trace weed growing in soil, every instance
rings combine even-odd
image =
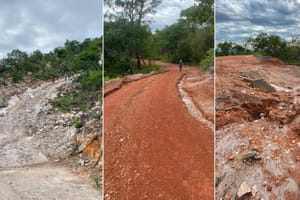
[[[142,65],[142,68],[140,70],[139,69],[137,73],[144,73],[142,74],[150,73],[152,71],[159,71],[161,70],[160,66],[156,65]]]
[[[82,127],[83,125],[80,119],[77,119],[75,122],[75,128],[79,128],[78,129]]]
[[[95,176],[96,177],[93,177],[97,188],[100,188],[101,184],[100,186],[100,178]]]

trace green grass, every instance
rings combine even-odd
[[[101,119],[101,115],[97,114],[92,117],[96,120],[100,120]]]
[[[60,111],[65,112],[70,112],[71,110],[78,109],[81,111],[85,111],[88,109],[87,104],[92,101],[101,100],[101,92],[99,91],[82,91],[78,93],[71,93],[65,94],[61,96],[58,96],[52,104],[52,106]]]
[[[144,73],[142,74],[150,73],[152,71],[160,71],[161,69],[161,67],[157,65],[142,65],[141,69],[136,71],[138,72],[136,73]]]
[[[75,128],[79,128],[78,129],[82,127],[83,125],[80,119],[77,119],[74,124],[75,124]]]
[[[101,186],[100,180],[101,181],[99,177],[94,176],[93,178],[96,186],[98,188],[102,187]]]
[[[53,103],[53,107],[61,111],[70,111],[71,109],[71,105],[73,104],[74,100],[74,95],[72,94],[68,94],[66,95],[57,97]]]
[[[167,56],[165,55],[161,55],[163,56],[160,56],[158,60],[162,61],[163,62],[170,62],[170,58]]]
[[[104,79],[105,82],[110,80],[112,79],[114,79],[109,76],[105,76]]]
[[[214,65],[214,51],[215,50],[211,49],[207,51],[207,57],[200,62],[200,67],[202,71],[205,71],[210,67]]]
[[[163,69],[160,66],[156,65],[143,65],[142,64],[141,69],[134,68],[133,71],[134,69],[134,74],[143,73],[141,74],[146,74],[151,72],[152,71],[160,71]],[[129,73],[118,74],[116,73],[112,75],[105,75],[104,80],[105,82],[113,79],[118,78],[124,77],[128,75],[132,75],[132,73],[128,72]]]

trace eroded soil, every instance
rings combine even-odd
[[[78,144],[77,136],[79,131],[74,128],[72,123],[68,124],[69,121],[60,113],[55,113],[51,107],[51,102],[57,95],[59,88],[67,86],[72,82],[60,79],[53,82],[48,82],[42,83],[34,88],[29,88],[10,97],[6,107],[0,109],[0,199],[6,200],[37,199],[101,199],[101,192],[86,174],[78,175],[81,171],[75,167],[70,168],[71,162],[67,161],[70,156],[76,152]],[[100,150],[100,143],[98,149]]]
[[[216,62],[216,149],[216,199],[261,199],[276,199],[285,200],[300,199],[299,187],[300,183],[300,136],[299,137],[300,113],[296,91],[300,84],[300,68],[295,66],[290,66],[275,58],[257,58],[253,56],[230,56],[226,57],[217,57]]]
[[[201,97],[205,95],[210,98],[202,104],[194,104],[204,112],[202,116],[213,116],[213,98],[213,90],[207,92],[206,87],[213,88],[213,81],[207,81],[200,72],[195,73],[196,69],[192,68],[185,68],[181,74],[176,65],[158,62],[161,66],[165,67],[170,71],[138,80],[124,85],[118,90],[105,97],[104,130],[104,172],[105,170],[104,181],[105,200],[134,199],[161,199],[165,200],[213,199],[213,130],[206,124],[202,123],[190,114],[183,101],[178,87],[190,89],[185,91],[188,94],[192,94],[199,90],[200,95],[190,96],[191,101],[198,102]],[[203,79],[211,84],[212,85],[196,84]],[[182,81],[181,87],[177,85]],[[208,117],[207,121],[212,120]]]

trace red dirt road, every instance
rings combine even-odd
[[[105,200],[137,200],[141,199],[186,200],[213,199],[213,170],[214,166],[213,151],[213,146],[214,142],[212,130],[192,117],[188,112],[180,97],[178,89],[176,86],[182,75],[178,70],[176,65],[168,65],[170,71],[127,84],[117,91],[105,97],[104,131],[104,182]],[[191,69],[185,69],[187,74]]]

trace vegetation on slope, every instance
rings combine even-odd
[[[86,110],[87,103],[93,101],[101,101],[102,77],[102,71],[99,62],[101,52],[102,42],[101,38],[92,39],[88,38],[81,42],[75,40],[71,41],[67,40],[62,47],[57,47],[48,53],[42,53],[39,49],[29,54],[17,49],[13,50],[7,54],[7,56],[0,60],[0,77],[2,83],[4,79],[10,78],[12,82],[20,82],[26,75],[30,74],[35,79],[40,79],[44,80],[51,79],[53,80],[64,75],[73,76],[78,85],[76,91],[57,98],[53,105],[56,108],[63,111],[70,111],[73,107],[78,107],[82,110]]]
[[[246,39],[246,41],[242,44],[236,44],[232,42],[228,42],[228,41],[218,44],[218,48],[215,54],[219,56],[226,55],[241,55],[252,54],[258,56],[270,56],[279,58],[287,63],[296,65],[300,65],[300,40],[296,38],[292,39],[293,40],[288,41],[276,35],[272,35],[265,33],[261,33],[255,37]]]

